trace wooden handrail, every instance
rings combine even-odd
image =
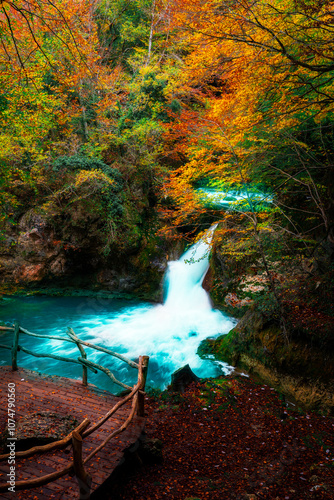
[[[82,438],[79,433],[74,432],[72,436],[73,454],[73,466],[75,475],[78,481],[80,494],[80,500],[89,498],[90,494],[91,485],[92,479],[90,475],[85,471],[84,464],[82,456]]]
[[[87,360],[87,355],[85,351],[79,341],[79,339],[74,332],[72,328],[68,328],[67,332],[70,337],[70,338],[74,340],[80,352],[82,358],[86,360]],[[88,385],[87,376],[87,365],[83,363],[83,385],[86,386]]]
[[[81,357],[78,357],[78,360],[82,363],[88,367],[94,367],[107,374],[112,381],[116,384],[119,385],[125,389],[130,389],[131,391],[131,387],[126,384],[120,381],[118,381],[111,371],[107,368],[97,364],[89,360],[85,359]]]
[[[18,345],[18,350],[34,356],[37,357],[42,358],[44,357],[66,362],[71,362],[73,363],[82,365],[84,363],[78,359],[71,358],[67,358],[60,356],[51,354],[41,353],[37,353],[26,348],[20,345]],[[96,369],[90,366],[87,367],[93,372],[98,373]]]
[[[127,429],[135,415],[144,416],[144,394],[149,356],[140,356],[138,363],[128,359],[124,356],[108,349],[80,340],[71,327],[67,329],[68,338],[35,334],[24,329],[16,322],[12,327],[0,326],[0,331],[13,331],[13,341],[12,346],[0,345],[0,347],[11,350],[12,360],[12,369],[17,371],[17,352],[21,351],[36,357],[44,357],[79,364],[83,367],[83,385],[87,385],[87,368],[97,374],[97,370],[103,371],[115,383],[131,391],[130,393],[117,403],[97,422],[87,429],[90,423],[87,418],[69,434],[61,440],[41,446],[36,446],[28,450],[16,453],[16,458],[27,458],[37,453],[43,453],[53,450],[65,448],[71,441],[73,448],[73,461],[67,464],[62,470],[37,478],[16,482],[15,486],[17,491],[42,486],[59,478],[69,473],[74,473],[78,480],[80,491],[80,498],[86,498],[90,493],[91,479],[84,469],[84,465],[90,461],[110,440]],[[88,360],[83,345],[106,353],[122,360],[131,366],[138,369],[138,379],[136,385],[131,387],[118,380],[108,368]],[[77,359],[50,354],[33,352],[19,344],[19,336],[20,332],[34,337],[52,339],[69,342],[77,345],[80,355]],[[132,399],[131,411],[127,419],[119,428],[115,430],[94,450],[83,460],[82,453],[82,441],[98,429],[125,404]],[[0,491],[6,491],[9,485],[0,485]],[[0,455],[0,460],[8,459],[9,454]]]
[[[58,340],[68,342],[75,344],[78,342],[82,345],[103,352],[119,359],[125,362],[134,368],[138,369],[138,363],[135,362],[116,352],[111,350],[82,340],[78,338],[78,341],[64,337],[62,337],[47,335],[36,334],[28,331],[20,326],[20,331],[25,334],[31,336],[39,338],[44,338],[54,340]],[[12,330],[12,328],[5,328],[9,330]]]
[[[35,447],[25,452],[18,452],[17,456],[21,453],[26,453],[25,457],[30,456],[29,453],[32,454],[44,447],[43,451],[50,451],[51,447],[56,448],[56,445],[71,437],[73,446],[73,461],[69,463],[62,470],[37,478],[16,482],[15,487],[17,491],[42,486],[74,471],[78,479],[80,490],[80,498],[87,498],[87,489],[90,488],[91,478],[85,471],[83,466],[87,463],[113,438],[127,429],[134,417],[138,408],[138,400],[139,390],[144,389],[145,381],[145,366],[147,369],[148,360],[147,356],[140,356],[138,366],[138,382],[133,388],[130,394],[117,404],[98,422],[90,428],[85,431],[84,427],[90,424],[87,418],[73,431],[63,440],[40,447]],[[100,427],[114,413],[131,398],[133,398],[130,414],[120,428],[114,431],[94,450],[83,460],[82,455],[82,440]],[[0,492],[7,490],[8,486],[6,483],[0,486]],[[1,458],[8,458],[4,454]]]
[[[14,337],[12,347],[0,344],[0,347],[11,350],[12,354],[12,369],[17,370],[17,351],[22,351],[33,356],[42,358],[43,357],[54,359],[65,362],[71,362],[77,364],[81,364],[83,368],[83,385],[87,386],[88,382],[87,377],[87,369],[90,369],[93,373],[97,373],[97,369],[107,374],[114,383],[126,389],[131,389],[131,387],[118,380],[109,369],[102,366],[87,359],[87,355],[82,346],[84,345],[90,348],[106,353],[119,359],[125,362],[132,367],[139,369],[139,364],[131,360],[120,354],[103,347],[99,346],[80,340],[75,333],[72,328],[68,328],[67,334],[71,337],[69,338],[47,335],[42,335],[33,333],[23,328],[16,323],[15,323],[14,327],[1,326],[1,331],[14,331]],[[52,354],[41,353],[37,353],[18,344],[19,332],[21,332],[27,335],[39,338],[52,339],[69,342],[77,345],[81,355],[77,359],[64,357]]]
[[[143,382],[143,374],[142,363],[144,357],[140,356],[139,361],[139,366],[138,381],[132,392],[133,392],[133,397],[132,406],[130,414],[128,418],[120,428],[116,430],[98,447],[84,460],[84,465],[114,437],[122,432],[127,428],[129,424],[133,419],[137,408],[138,396],[138,392]],[[87,435],[90,430],[89,428],[87,431]]]
[[[12,350],[12,346],[11,346],[0,344],[0,348],[5,349]]]
[[[141,364],[142,356],[139,359],[139,365],[138,380],[137,384],[133,387],[132,391],[120,401],[103,417],[93,426],[85,431],[83,434],[84,437],[86,437],[92,433],[100,427],[122,406],[134,396],[139,390],[142,385],[142,362]]]
[[[15,371],[17,370],[17,354],[18,348],[19,336],[20,328],[18,322],[15,322],[14,327],[14,334],[12,350],[12,370]]]
[[[146,383],[147,375],[148,368],[149,358],[148,356],[143,356],[142,358],[142,362],[141,366],[142,370],[141,379],[141,384],[140,389],[138,392],[138,408],[137,412],[138,416],[143,417],[144,417],[145,412],[144,408],[145,402],[145,395],[144,391]]]
[[[134,415],[135,416],[137,404],[137,393],[136,393],[133,399],[132,406],[130,414],[128,418],[120,428],[114,431],[106,438],[104,442],[100,445],[93,451],[90,454],[84,461],[84,465],[85,464],[97,453],[114,437],[118,435],[124,431],[129,425],[133,419]]]
[[[71,473],[73,470],[73,463],[71,462],[63,469],[59,471],[56,471],[47,475],[29,480],[17,481],[15,484],[15,490],[19,490],[30,489],[37,487],[42,486],[58,479],[67,474]],[[3,484],[5,485],[0,485],[0,492],[8,491],[8,484]]]

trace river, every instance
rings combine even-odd
[[[180,259],[169,263],[165,279],[165,295],[163,304],[154,305],[146,302],[131,302],[122,300],[94,298],[31,296],[8,298],[3,301],[0,307],[0,320],[8,322],[19,321],[20,325],[32,332],[47,335],[66,336],[66,327],[72,327],[80,339],[104,346],[135,360],[141,355],[149,355],[150,359],[147,385],[163,389],[168,385],[172,372],[188,363],[195,374],[201,377],[208,377],[230,372],[231,368],[226,364],[208,360],[203,360],[196,354],[198,346],[203,339],[227,333],[237,323],[234,319],[213,308],[208,294],[201,286],[209,265],[210,242],[215,228],[211,228],[203,238],[184,253]],[[60,375],[72,378],[81,378],[82,369],[77,365],[44,358],[37,358],[19,351],[18,356],[18,366],[53,375]],[[20,344],[31,350],[78,358],[78,348],[69,343],[52,340],[41,340],[20,334]],[[88,349],[87,354],[90,360],[108,367],[118,379],[130,385],[136,381],[137,372],[124,363],[106,354]],[[103,373],[95,374],[88,372],[89,382],[116,393],[119,389]],[[1,348],[0,361],[2,365],[10,365],[10,352]],[[4,334],[1,339],[1,343],[11,344],[10,334]]]

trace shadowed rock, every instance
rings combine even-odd
[[[173,391],[183,393],[188,385],[189,386],[192,382],[196,382],[200,380],[193,372],[188,364],[173,372],[171,379],[171,388]]]

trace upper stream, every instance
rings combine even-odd
[[[200,196],[202,203],[206,206],[210,206],[218,209],[242,211],[253,210],[257,210],[260,205],[262,210],[264,206],[272,203],[273,199],[272,195],[263,193],[258,191],[244,189],[238,190],[234,190],[220,191],[214,188],[206,187],[208,188],[198,188],[197,192]]]
[[[66,327],[71,326],[80,339],[99,345],[103,345],[132,359],[137,359],[139,355],[149,355],[150,359],[147,385],[164,388],[169,384],[171,373],[187,363],[199,377],[215,376],[231,369],[228,365],[209,360],[203,360],[196,354],[198,346],[203,339],[226,333],[236,324],[235,320],[212,308],[208,294],[201,286],[209,265],[209,247],[214,227],[204,237],[184,253],[180,259],[169,263],[165,279],[165,295],[163,304],[154,305],[150,303],[94,298],[30,296],[6,299],[0,307],[0,320],[10,322],[17,320],[25,328],[32,332],[47,335],[66,336]],[[19,351],[18,358],[18,366],[54,375],[60,375],[72,378],[80,378],[82,371],[81,366],[45,358],[37,358]],[[77,347],[69,343],[55,340],[41,340],[20,334],[20,344],[33,351],[51,353],[74,358],[79,356]],[[87,348],[88,359],[108,367],[118,379],[130,385],[136,382],[137,373],[123,362],[107,355]],[[96,375],[88,370],[89,382],[117,393],[121,388],[111,383],[106,375],[100,372]],[[10,350],[1,350],[0,361],[2,365],[10,365]],[[1,336],[1,343],[11,344],[10,334]]]

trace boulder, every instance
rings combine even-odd
[[[41,264],[24,265],[17,267],[13,273],[14,278],[16,283],[22,282],[26,282],[39,281],[45,276],[45,265],[40,263]]]
[[[200,380],[193,372],[188,364],[173,372],[171,379],[171,388],[173,391],[183,393],[188,386],[193,382],[196,382]]]
[[[64,256],[58,256],[50,265],[50,272],[55,276],[59,276],[64,275],[67,269],[67,264],[66,260]]]
[[[143,462],[149,464],[158,464],[162,463],[163,459],[163,445],[162,441],[156,438],[150,438],[152,439],[145,438],[142,442],[140,448],[140,456]]]

